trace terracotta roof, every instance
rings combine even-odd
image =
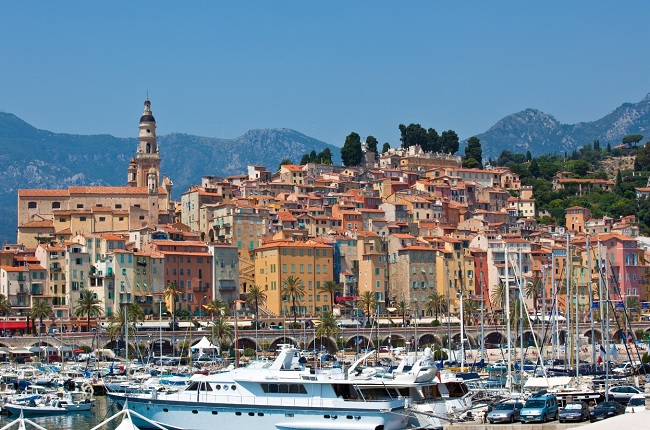
[[[18,189],[18,197],[69,197],[69,190],[47,189]]]
[[[53,221],[49,220],[44,220],[42,221],[33,221],[25,223],[21,225],[20,224],[20,228],[53,228]]]
[[[148,191],[147,187],[129,187],[125,186],[119,187],[97,186],[74,186],[69,188],[70,195],[75,194],[111,194],[120,195],[124,194],[129,195],[147,195]],[[160,191],[159,194],[165,194],[164,192]]]

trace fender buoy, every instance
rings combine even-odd
[[[92,397],[94,393],[94,389],[91,383],[87,381],[82,384],[81,389],[85,394],[86,392],[87,397]]]

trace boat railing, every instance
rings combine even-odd
[[[367,398],[363,399],[359,398],[346,398],[294,397],[285,397],[253,396],[255,395],[246,396],[214,395],[206,393],[192,396],[191,400],[200,403],[208,404],[215,403],[224,403],[232,405],[270,406],[293,407],[334,407],[336,402],[356,402],[362,409],[364,402],[370,408],[379,403],[385,403],[387,407],[396,407],[404,405],[404,398],[395,398],[391,399],[385,398]],[[183,401],[188,401],[187,392],[183,393],[175,393],[166,395],[164,399]]]

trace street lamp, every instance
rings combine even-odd
[[[237,303],[245,303],[245,301],[243,300],[234,300],[233,303],[234,318],[235,330],[235,343],[234,341],[235,347],[235,366],[237,369],[239,362],[238,336],[237,309]]]

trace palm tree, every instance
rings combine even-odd
[[[370,320],[372,309],[374,309],[377,303],[375,296],[371,291],[364,291],[359,298],[357,302],[357,308],[363,311],[367,318],[366,320],[368,325],[370,322]]]
[[[217,346],[222,350],[231,343],[234,338],[234,327],[228,323],[224,315],[220,315],[214,320],[214,324],[212,328],[213,332],[213,337],[215,340]]]
[[[144,312],[138,304],[134,303],[130,303],[130,304],[120,307],[113,315],[110,319],[109,325],[107,330],[111,339],[116,339],[125,333],[125,325],[128,321],[128,330],[131,335],[135,334],[137,322],[144,320]]]
[[[467,299],[463,301],[463,311],[464,315],[463,316],[465,324],[474,320],[471,318],[475,315],[480,308],[480,302],[474,299]]]
[[[626,299],[626,303],[627,315],[629,315],[631,320],[636,320],[640,314],[641,306],[638,298],[634,296],[627,296]],[[634,312],[631,311],[634,310]]]
[[[317,291],[324,293],[329,294],[330,300],[330,311],[332,311],[334,306],[335,294],[341,292],[342,288],[340,284],[333,281],[326,281]]]
[[[267,300],[267,296],[265,292],[261,287],[257,285],[252,285],[249,289],[245,296],[245,301],[246,305],[255,309],[256,325],[257,325],[260,319],[259,313],[259,309],[260,305],[265,306]]]
[[[41,333],[43,329],[43,318],[49,317],[53,315],[52,305],[48,301],[42,300],[37,300],[33,305],[30,312],[31,317],[34,319],[38,318],[40,323]]]
[[[506,294],[507,288],[503,282],[499,282],[499,284],[495,287],[493,291],[490,295],[490,300],[494,306],[503,309],[506,303]]]
[[[204,307],[209,315],[210,314],[213,318],[217,315],[226,315],[228,307],[225,302],[219,299],[214,299],[206,305]]]
[[[427,312],[435,315],[435,319],[438,320],[438,314],[446,311],[448,307],[445,297],[441,294],[435,291],[430,294],[427,298],[426,304],[425,304]]]
[[[396,312],[401,315],[402,315],[402,321],[403,327],[406,327],[406,315],[409,311],[409,303],[405,300],[403,299],[397,303],[396,306]]]
[[[292,304],[292,309],[294,317],[294,324],[298,323],[297,322],[297,310],[296,301],[300,300],[300,298],[304,296],[305,292],[304,284],[302,280],[298,278],[293,276],[289,276],[283,280],[282,289],[282,296],[288,300],[290,300]]]
[[[87,316],[87,331],[90,331],[90,321],[91,317],[97,317],[103,315],[103,310],[101,305],[101,301],[95,297],[95,295],[88,290],[84,290],[81,294],[79,298],[75,307],[74,312],[75,316],[80,317]]]
[[[12,313],[12,306],[10,301],[2,294],[0,294],[0,313],[5,317]]]
[[[316,337],[324,337],[332,339],[337,339],[337,336],[340,331],[337,321],[332,312],[324,312],[317,323],[317,327],[315,333]]]
[[[542,294],[544,286],[540,278],[536,278],[531,281],[533,282],[528,282],[525,287],[525,294],[527,298],[532,298],[533,302],[533,305],[535,312],[536,317],[538,313],[538,299]]]
[[[164,292],[164,297],[171,301],[172,321],[172,330],[175,330],[176,326],[176,320],[175,322],[176,312],[176,303],[177,299],[182,293],[182,289],[180,289],[176,281],[172,281],[167,283],[168,284]]]

